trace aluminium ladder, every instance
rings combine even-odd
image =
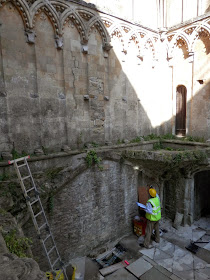
[[[37,189],[28,164],[27,160],[31,156],[27,156],[13,160],[7,162],[10,164],[14,164],[15,169],[29,210],[35,227],[38,234],[38,238],[39,238],[43,246],[44,250],[46,256],[52,272],[55,278],[52,279],[58,280],[63,272],[65,280],[68,280],[65,267],[62,261],[55,243],[55,241],[51,231],[40,199],[38,190]],[[56,273],[56,270],[60,271]]]

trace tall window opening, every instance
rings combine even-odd
[[[187,90],[185,86],[181,85],[179,85],[178,87],[177,85],[176,96],[176,135],[181,136],[185,136],[186,134],[186,100]]]

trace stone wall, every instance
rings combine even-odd
[[[88,167],[86,161],[87,153],[80,153],[76,151],[45,155],[38,157],[31,157],[29,164],[31,170],[54,237],[62,258],[66,261],[75,257],[87,255],[94,257],[103,251],[111,248],[122,237],[133,232],[132,219],[140,213],[136,204],[137,200],[146,204],[146,186],[154,185],[161,199],[162,214],[173,221],[177,212],[183,215],[183,225],[190,224],[194,221],[194,173],[204,169],[209,170],[209,162],[202,152],[209,154],[209,146],[196,143],[191,145],[191,150],[185,150],[191,144],[180,141],[165,141],[165,147],[176,147],[183,152],[178,152],[166,150],[154,151],[153,146],[158,142],[154,140],[136,144],[119,145],[119,147],[103,147],[96,149],[97,157],[101,157],[102,170],[96,165]],[[8,166],[7,162],[2,162],[0,170],[0,197],[1,213],[0,217],[2,221],[8,216],[12,219],[17,218],[13,226],[19,225],[23,230],[26,236],[33,239],[32,251],[42,270],[46,270],[48,265],[32,221],[19,184],[13,166]],[[205,187],[206,180],[204,177],[196,181],[200,190]],[[9,212],[6,216],[5,211]]]
[[[205,100],[209,99],[209,73],[208,69],[209,53],[209,27],[208,20],[203,20],[202,29],[200,24],[184,27],[179,30],[161,34],[127,22],[97,13],[89,4],[83,5],[78,5],[74,2],[63,2],[57,5],[43,2],[39,6],[29,3],[23,7],[24,13],[19,8],[21,4],[17,4],[4,2],[0,10],[1,21],[0,34],[0,82],[1,122],[0,126],[1,136],[0,151],[9,151],[13,149],[19,151],[32,152],[37,148],[58,151],[65,145],[75,148],[91,142],[102,144],[109,142],[115,143],[119,140],[134,138],[139,135],[154,133],[161,134],[174,132],[174,118],[176,102],[175,95],[177,85],[182,84],[187,87],[187,133],[209,138],[209,124],[208,120],[209,108]],[[197,119],[197,113],[202,107],[202,115]],[[204,81],[201,85],[198,81]]]

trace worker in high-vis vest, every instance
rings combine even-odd
[[[147,248],[151,248],[152,246],[150,245],[151,241],[151,237],[154,229],[155,233],[155,242],[158,243],[160,242],[159,225],[159,221],[161,218],[161,212],[160,199],[155,189],[151,186],[150,185],[149,192],[150,197],[146,204],[146,210],[145,208],[146,214],[145,216],[147,220],[146,233],[145,232],[144,247]]]

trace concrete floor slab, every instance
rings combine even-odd
[[[192,267],[187,265],[176,261],[173,261],[173,265],[172,269],[173,273],[175,269],[177,271],[182,271],[182,272],[191,270],[194,268]]]
[[[201,237],[198,241],[199,242],[207,242],[205,243],[201,243],[195,244],[202,248],[206,248],[204,247],[209,248],[210,248],[210,236],[207,234],[205,234],[205,235]]]
[[[155,266],[156,269],[165,275],[169,277],[173,274],[170,272],[162,266],[157,264]]]
[[[140,258],[130,265],[125,268],[137,277],[137,278],[144,274],[146,271],[150,270],[153,266],[142,257]]]
[[[156,260],[157,264],[161,265],[162,266],[169,271],[172,272],[173,260],[173,258],[169,258],[169,259]]]
[[[186,265],[192,269],[193,269],[194,261],[193,255],[190,253],[188,253],[182,257],[179,257],[181,258],[175,260],[174,262],[179,263],[181,265]]]
[[[194,222],[194,225],[204,230],[210,230],[210,217],[203,217],[201,218],[197,221]]]
[[[181,271],[173,270],[173,274],[174,274],[184,280],[190,280],[194,279],[194,270]]]
[[[194,269],[198,269],[196,270],[201,269],[207,268],[208,264],[208,263],[195,256],[193,256],[194,260],[193,264],[194,262]]]
[[[199,271],[201,272],[209,277],[210,280],[210,268],[206,268]]]
[[[103,279],[110,280],[137,280],[137,278],[125,269],[123,268],[124,269],[120,269],[117,271],[108,276],[107,276]]]
[[[140,252],[144,255],[150,258],[150,259],[154,259],[155,248],[150,248],[152,249],[141,249]]]
[[[202,230],[198,228],[197,228],[193,230],[192,233],[192,241],[197,241],[201,238],[206,234],[206,231]]]
[[[179,259],[187,254],[186,251],[177,246],[175,246],[175,250],[173,256],[175,260],[178,259]]]
[[[210,251],[210,242],[206,244],[203,248],[209,251]]]
[[[162,251],[163,251],[167,254],[171,256],[173,256],[175,249],[175,245],[165,240],[162,242],[161,242],[160,246],[158,248]]]
[[[197,280],[209,280],[210,278],[205,274],[204,274],[200,271],[195,271],[194,275],[194,279]]]
[[[161,280],[170,280],[170,278],[162,273],[160,271],[153,267],[153,268],[148,271],[143,275],[142,275],[140,279],[143,280],[152,280],[156,279]]]
[[[173,274],[170,276],[170,279],[173,280],[181,280],[181,278]]]
[[[167,259],[171,257],[170,255],[157,248],[156,248],[154,256],[153,260],[154,258],[154,261],[163,259]]]

